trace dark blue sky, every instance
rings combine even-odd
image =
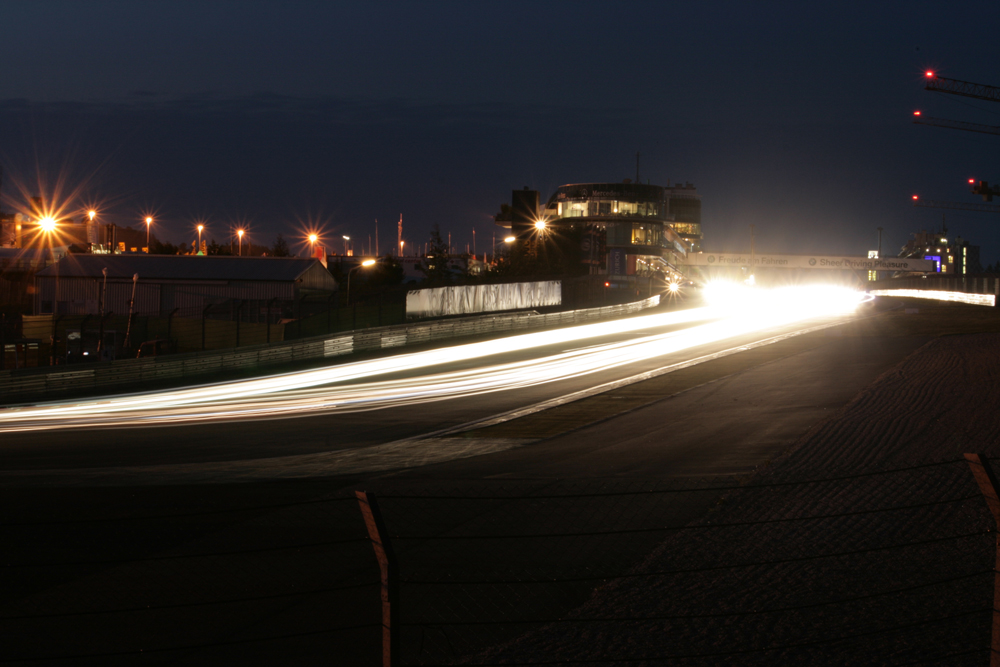
[[[348,234],[366,243],[378,217],[383,248],[387,250],[402,212],[407,240],[421,243],[435,222],[463,248],[476,227],[480,253],[492,233],[491,216],[516,188],[528,185],[547,195],[561,183],[633,178],[638,150],[643,181],[692,181],[703,195],[705,250],[743,250],[753,223],[763,251],[862,253],[875,245],[877,226],[885,227],[883,250],[896,251],[915,230],[940,226],[942,211],[910,207],[910,195],[972,202],[966,178],[1000,179],[992,160],[999,138],[913,125],[909,116],[917,107],[930,115],[1000,125],[1000,106],[923,91],[921,72],[998,85],[1000,4],[980,1],[956,3],[498,2],[48,2],[0,2],[2,82],[0,86],[0,164],[4,169],[4,205],[9,211],[41,182],[48,191],[61,181],[63,198],[100,202],[102,215],[122,224],[136,223],[147,210],[155,213],[161,238],[191,241],[193,218],[207,217],[213,237],[223,241],[233,221],[248,221],[255,239],[270,244],[279,231],[290,237],[309,220],[323,223],[330,237]],[[1000,220],[985,214],[947,212],[949,230],[982,245],[986,263],[1000,260]]]

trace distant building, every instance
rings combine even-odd
[[[980,260],[980,247],[972,245],[960,237],[949,240],[946,227],[940,232],[921,231],[913,234],[913,238],[905,244],[899,253],[899,257],[928,259],[935,262],[938,273],[945,275],[955,275],[978,274],[983,272]]]
[[[253,322],[274,321],[276,316],[295,317],[301,315],[301,301],[311,298],[313,302],[322,302],[339,288],[337,282],[318,260],[294,258],[166,255],[68,255],[35,275],[34,314],[99,315],[103,296],[103,312],[119,314],[128,313],[133,291],[133,276],[136,276],[134,312],[146,315],[233,318],[238,311],[240,320]],[[103,270],[107,272],[106,287]]]
[[[578,257],[588,273],[614,276],[663,274],[676,275],[680,273],[681,260],[688,252],[699,251],[701,244],[701,200],[694,185],[688,184],[665,187],[626,180],[620,183],[586,183],[559,186],[543,207],[539,207],[539,192],[527,189],[513,191],[509,220],[497,219],[497,224],[510,228],[512,235],[524,243],[538,242],[539,235],[547,233],[572,243],[579,243]]]

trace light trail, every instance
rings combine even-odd
[[[770,291],[711,286],[705,291],[713,306],[535,333],[277,376],[177,390],[0,410],[0,432],[73,428],[145,427],[234,420],[291,418],[295,416],[368,411],[526,387],[588,375],[731,338],[821,317],[835,317],[851,312],[864,294],[842,290],[791,289]],[[400,379],[348,384],[343,383],[388,374],[604,336],[687,324],[687,328],[642,336],[628,340],[589,346],[527,360]]]
[[[996,305],[996,295],[988,294],[975,294],[971,293],[929,290],[892,289],[888,290],[871,290],[870,294],[874,296],[902,297],[928,299],[963,303],[973,305],[980,305],[992,307]]]

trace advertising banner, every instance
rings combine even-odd
[[[608,266],[607,270],[609,275],[616,276],[625,276],[627,271],[626,262],[626,254],[624,248],[611,248],[608,252]]]
[[[545,281],[486,285],[455,286],[411,291],[407,293],[406,304],[406,317],[426,317],[467,314],[561,305],[561,281]]]
[[[892,257],[878,258],[839,256],[801,255],[781,255],[760,253],[754,256],[754,267],[761,268],[866,270],[920,272],[936,272],[935,261],[913,258],[896,258]],[[736,268],[750,266],[750,253],[691,253],[680,261],[687,266],[718,266]]]

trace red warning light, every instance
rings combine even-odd
[[[973,184],[975,182],[974,179],[970,178],[969,180],[968,178],[968,183]]]
[[[604,286],[607,287],[609,287],[610,286],[610,282],[605,282]]]
[[[928,71],[924,73],[927,78],[933,78],[934,76],[934,72],[932,71]]]
[[[917,195],[913,195],[912,198],[914,200],[918,200],[918,196]]]
[[[919,111],[914,111],[913,114],[915,116],[919,116],[921,115],[921,111],[917,110]]]

